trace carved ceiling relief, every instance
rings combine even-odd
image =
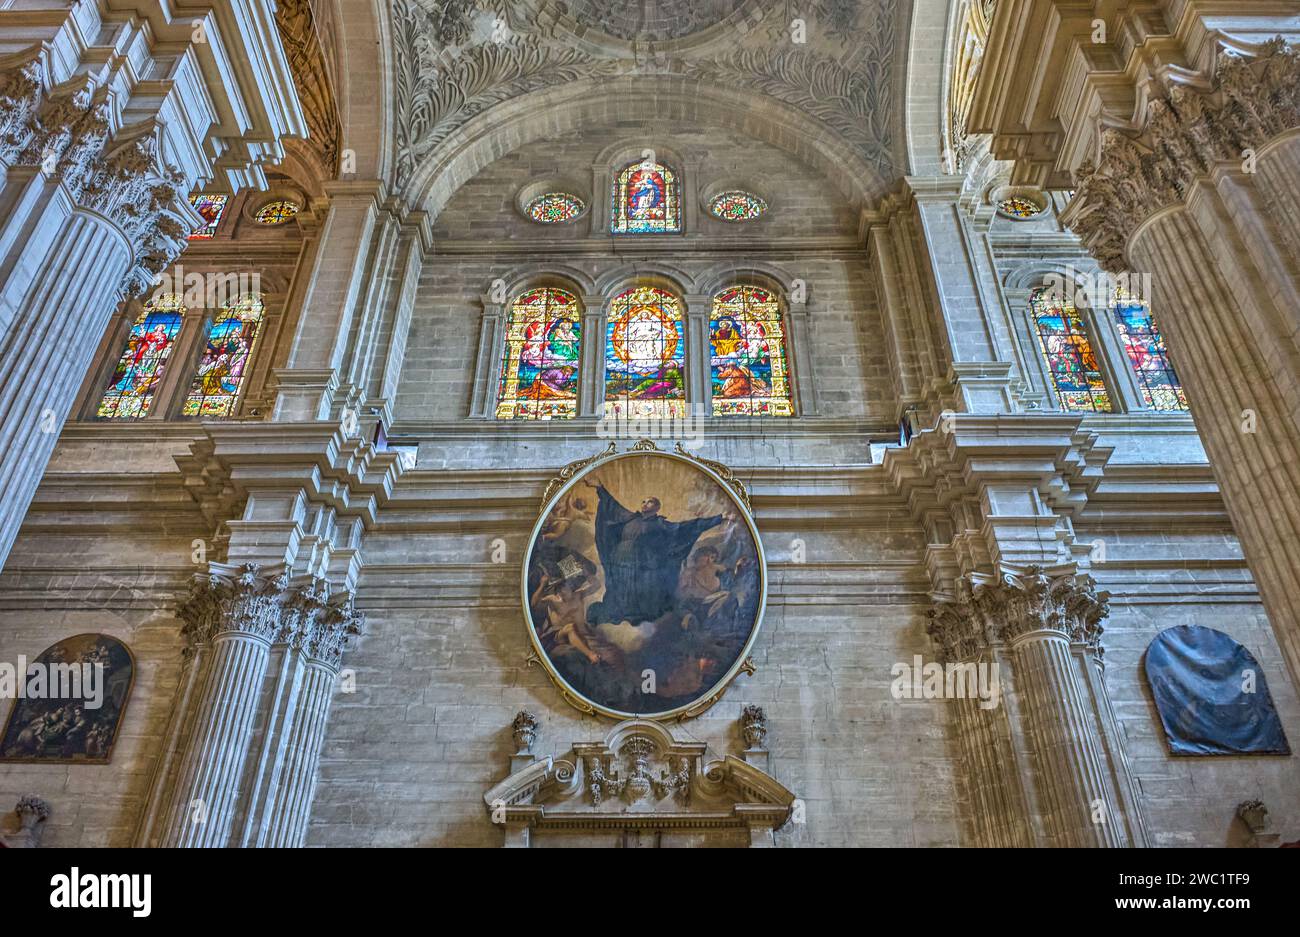
[[[571,82],[643,74],[676,74],[776,99],[817,119],[889,179],[894,175],[892,74],[898,0],[618,0],[614,2],[531,0],[394,0],[394,43],[398,185],[407,185],[422,159],[473,117],[517,96]]]
[[[318,25],[312,0],[277,0],[276,21],[294,78],[295,84],[309,130],[308,144],[320,163],[319,169],[326,178],[334,177],[338,166],[340,126],[339,112],[333,88],[333,64],[322,41],[321,25],[332,27],[331,20]]]

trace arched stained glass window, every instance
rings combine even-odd
[[[754,286],[736,286],[714,295],[710,325],[711,353],[712,411],[715,416],[735,415],[793,416],[793,407],[790,394],[785,335],[780,305],[770,292]]]
[[[576,415],[580,362],[581,312],[577,297],[565,291],[548,287],[530,290],[520,295],[512,305],[506,334],[503,364],[496,414],[497,419],[568,419]]]
[[[681,197],[676,174],[665,165],[647,160],[631,163],[616,175],[613,186],[611,212],[611,232],[617,234],[646,233],[676,233],[681,231]]]
[[[1031,295],[1031,311],[1040,349],[1048,366],[1060,408],[1069,411],[1112,412],[1112,405],[1085,325],[1070,300],[1051,295],[1047,287],[1036,289]]]
[[[681,301],[661,288],[643,286],[625,291],[613,300],[609,311],[605,355],[606,378],[605,415],[612,418],[685,417],[686,411],[683,361],[685,344]]]
[[[228,200],[227,195],[211,194],[199,194],[191,196],[189,200],[191,204],[203,219],[204,224],[189,235],[189,240],[197,240],[210,239],[215,235]]]
[[[246,378],[262,325],[264,307],[260,295],[247,295],[221,310],[212,322],[203,354],[183,405],[182,415],[209,418],[229,417],[233,414]]]
[[[160,384],[166,363],[171,353],[182,323],[184,308],[179,294],[163,294],[150,300],[132,326],[125,348],[102,396],[97,411],[97,417],[105,419],[141,419],[147,416],[155,392]]]
[[[1154,410],[1179,411],[1188,409],[1187,399],[1169,359],[1164,340],[1146,304],[1136,301],[1122,290],[1118,290],[1113,307],[1116,324],[1129,359],[1136,373],[1146,406]]]

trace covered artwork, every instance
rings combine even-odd
[[[106,634],[84,634],[64,639],[50,647],[25,669],[23,698],[16,698],[0,742],[0,761],[108,763],[133,683],[134,661],[124,643]]]
[[[1232,754],[1290,754],[1290,750],[1270,694],[1262,668],[1248,650],[1223,632],[1199,626],[1185,625],[1163,630],[1152,642],[1145,655],[1145,669],[1172,754],[1197,755]]]
[[[690,457],[657,451],[635,451],[598,459],[579,472],[550,499],[534,531],[523,573],[526,616],[534,643],[557,682],[575,705],[621,718],[633,716],[663,717],[703,710],[741,669],[759,625],[765,596],[765,573],[761,548],[744,503],[718,474]]]

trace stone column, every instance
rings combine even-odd
[[[293,638],[292,651],[301,661],[301,682],[291,716],[283,733],[283,763],[267,808],[266,820],[255,844],[259,847],[300,847],[304,844],[315,791],[319,760],[344,650],[351,637],[360,634],[364,620],[349,601],[340,606],[324,608],[310,623],[306,630]]]
[[[1199,85],[1171,83],[1150,95],[1140,132],[1103,131],[1098,161],[1084,161],[1076,173],[1078,193],[1065,218],[1107,270],[1152,275],[1155,308],[1235,528],[1294,678],[1300,679],[1300,555],[1287,546],[1300,543],[1300,335],[1295,310],[1300,307],[1300,174],[1300,53],[1279,40],[1250,48],[1245,55],[1217,54],[1217,66]]]
[[[0,486],[6,493],[0,509],[0,566],[7,556],[112,312],[124,295],[145,293],[155,276],[172,264],[200,219],[186,198],[197,184],[228,192],[246,186],[266,186],[260,164],[283,158],[282,137],[307,135],[287,60],[275,32],[273,6],[261,0],[235,0],[208,7],[198,3],[180,13],[164,6],[87,0],[25,0],[0,6],[0,111]],[[235,63],[256,58],[258,70],[238,68]]]
[[[1127,764],[1114,764],[1101,740],[1089,684],[1081,678],[1072,653],[1072,644],[1096,650],[1108,608],[1105,594],[1097,595],[1088,579],[1069,573],[1051,576],[1038,567],[1028,567],[1022,574],[1008,575],[975,588],[976,599],[998,623],[1000,638],[1009,646],[1025,738],[1031,749],[1039,828],[1044,845],[1115,847],[1133,845],[1111,778],[1127,775]]]
[[[283,569],[265,572],[250,563],[236,570],[214,564],[212,573],[197,582],[192,597],[181,610],[188,638],[196,644],[197,692],[181,702],[190,710],[181,715],[188,728],[173,778],[161,777],[151,797],[166,804],[165,819],[157,833],[144,832],[140,844],[179,847],[297,847],[303,845],[315,789],[317,768],[343,652],[364,623],[347,593],[331,599],[327,581],[316,579],[294,587]]]
[[[196,583],[191,598],[181,609],[186,635],[201,650],[205,659],[185,749],[170,794],[166,817],[158,836],[159,844],[168,847],[225,847],[230,834],[272,642],[279,628],[280,601],[288,580],[283,576],[267,580],[250,564],[229,577],[214,574]]]
[[[1009,711],[1004,702],[1010,675],[1003,670],[1000,649],[996,649],[995,629],[982,608],[973,601],[969,580],[960,580],[954,601],[938,603],[929,613],[930,623],[927,631],[935,641],[945,666],[957,666],[977,675],[979,666],[994,668],[997,696],[985,701],[970,693],[948,702],[955,708],[954,725],[962,756],[966,784],[974,816],[975,844],[982,847],[1028,847],[1034,842],[1029,805],[1023,783],[1023,771],[1018,770],[1018,754],[1013,748]]]

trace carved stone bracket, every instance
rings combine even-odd
[[[788,821],[795,796],[764,771],[732,755],[708,761],[705,743],[679,739],[662,723],[630,719],[617,725],[600,741],[575,743],[563,757],[547,757],[518,769],[483,796],[491,821],[506,828],[508,838],[521,833],[525,845],[530,832],[562,832],[639,829],[673,830],[688,833],[749,830],[751,835],[768,836]]]
[[[47,801],[34,794],[29,794],[20,798],[13,811],[18,821],[18,829],[8,832],[0,832],[0,848],[35,848],[39,846],[45,823],[53,811]]]
[[[1246,155],[1287,130],[1300,126],[1300,53],[1279,37],[1256,47],[1252,57],[1221,53],[1209,88],[1170,82],[1167,92],[1152,97],[1147,106],[1145,126],[1137,134],[1113,128],[1103,131],[1099,161],[1084,161],[1075,174],[1077,194],[1063,220],[1081,237],[1105,269],[1118,273],[1129,269],[1124,253],[1129,237],[1146,218],[1163,208],[1182,202],[1195,180],[1223,161],[1242,162]]]

